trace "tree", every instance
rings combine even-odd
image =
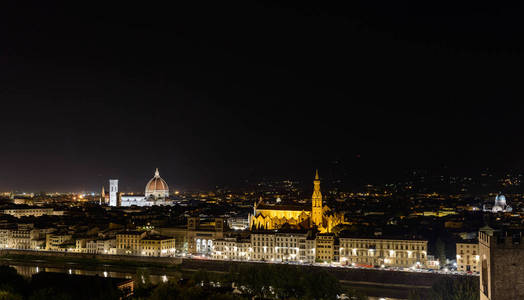
[[[341,289],[338,280],[333,276],[324,270],[315,268],[311,269],[306,272],[302,269],[295,266],[271,264],[258,264],[254,265],[245,265],[231,270],[232,275],[231,280],[246,296],[251,297],[277,299],[334,299],[341,293]]]
[[[24,299],[18,294],[13,293],[8,291],[2,290],[0,290],[0,300],[20,300]]]
[[[410,290],[408,294],[408,300],[422,300],[426,299],[420,291],[416,290]]]
[[[162,299],[203,299],[215,299],[232,300],[249,298],[268,299],[336,299],[342,292],[339,282],[335,277],[325,270],[317,268],[311,268],[305,272],[303,268],[291,265],[269,264],[247,264],[233,266],[228,274],[221,275],[204,271],[195,272],[190,279],[175,281],[171,281],[153,286],[151,291],[147,294],[135,295],[137,299],[149,299],[153,300]],[[344,293],[356,300],[366,299],[363,294],[355,291],[348,291]],[[233,294],[232,283],[240,291],[242,295]],[[216,286],[214,282],[220,282],[220,287]]]
[[[295,298],[299,298],[301,293],[302,288],[301,281],[302,277],[299,271],[295,266],[290,266],[276,265],[272,267],[271,285],[276,297],[286,299]]]
[[[453,278],[447,277],[437,281],[432,287],[431,292],[431,299],[440,300],[477,300],[479,296],[479,281],[477,277],[467,277]]]
[[[154,288],[150,281],[150,276],[149,271],[142,269],[137,269],[137,271],[135,277],[135,284],[134,295],[139,298],[149,296],[152,292]]]
[[[241,291],[251,297],[265,298],[269,297],[270,291],[269,287],[271,284],[271,280],[274,273],[274,265],[265,264],[261,264],[253,265],[240,265],[233,277],[233,283],[234,281]]]
[[[238,296],[233,294],[231,289],[216,288],[211,286],[201,286],[201,282],[199,283],[192,280],[189,280],[184,283],[176,282],[172,282],[162,283],[155,287],[152,293],[147,299],[152,300],[190,300],[194,299],[207,300],[215,300],[219,299],[224,300],[238,300],[243,299]]]
[[[479,282],[477,278],[473,277],[447,277],[437,280],[429,291],[415,290],[410,290],[408,300],[478,300],[479,294]]]
[[[151,294],[151,296],[147,299],[154,300],[159,300],[166,299],[164,300],[174,299],[178,299],[181,293],[181,289],[179,285],[173,282],[169,282],[167,283],[161,284],[156,287]]]
[[[196,284],[207,285],[209,284],[211,280],[210,277],[211,277],[209,273],[207,271],[200,269],[192,275],[192,279]]]
[[[33,292],[31,296],[30,295],[29,300],[71,300],[75,299],[71,296],[64,293],[58,291],[52,288],[43,288],[45,289],[40,289]]]
[[[0,291],[4,292],[2,297],[15,297],[18,295],[26,295],[28,288],[28,282],[20,275],[17,272],[13,267],[5,266],[0,266]],[[4,299],[11,299],[9,298],[1,298]]]
[[[336,299],[341,292],[341,288],[338,280],[332,275],[324,270],[318,270],[310,272],[305,273],[303,276],[302,285],[305,290],[304,299]]]
[[[445,244],[442,240],[443,239],[438,238],[436,241],[436,246],[435,244],[436,250],[436,255],[440,262],[441,266],[445,264],[446,263]]]

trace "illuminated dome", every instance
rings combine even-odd
[[[155,174],[155,175],[147,184],[145,190],[145,197],[148,198],[152,197],[156,199],[161,198],[167,198],[169,195],[169,189],[167,183],[160,177],[158,169],[156,169]]]
[[[502,207],[506,206],[506,199],[504,195],[500,194],[501,195],[496,196],[495,200],[495,204],[496,206],[500,206]]]

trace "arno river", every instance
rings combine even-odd
[[[145,282],[149,281],[154,284],[167,281],[173,279],[180,278],[180,273],[170,270],[166,271],[158,268],[153,268],[127,267],[119,265],[104,264],[98,265],[91,265],[87,266],[75,263],[64,263],[59,265],[54,262],[49,262],[42,260],[34,260],[24,261],[5,259],[1,259],[0,264],[4,265],[8,265],[15,268],[19,274],[25,277],[30,277],[35,274],[43,271],[52,272],[57,272],[81,275],[97,275],[103,277],[108,277],[132,279]],[[369,288],[364,288],[368,294],[374,294],[374,297],[369,297],[370,300],[400,300],[406,298],[398,290],[383,288]],[[360,286],[354,286],[355,289]]]

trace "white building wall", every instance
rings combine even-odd
[[[109,194],[110,192],[110,198],[109,205],[112,206],[117,206],[118,192],[118,180],[116,179],[110,179],[110,189]]]

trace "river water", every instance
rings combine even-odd
[[[87,266],[74,263],[66,263],[61,266],[41,260],[21,261],[5,260],[1,260],[0,264],[8,265],[16,269],[19,274],[25,277],[29,277],[40,272],[56,272],[80,275],[88,275],[95,276],[132,279],[144,282],[148,281],[154,284],[180,278],[180,273],[172,271],[165,271],[154,268],[142,268],[117,266],[109,264],[105,264],[92,266]],[[372,297],[368,297],[369,300],[402,300],[406,298],[393,298],[385,296],[376,295]],[[387,291],[382,291],[378,294],[390,295],[391,293]]]

